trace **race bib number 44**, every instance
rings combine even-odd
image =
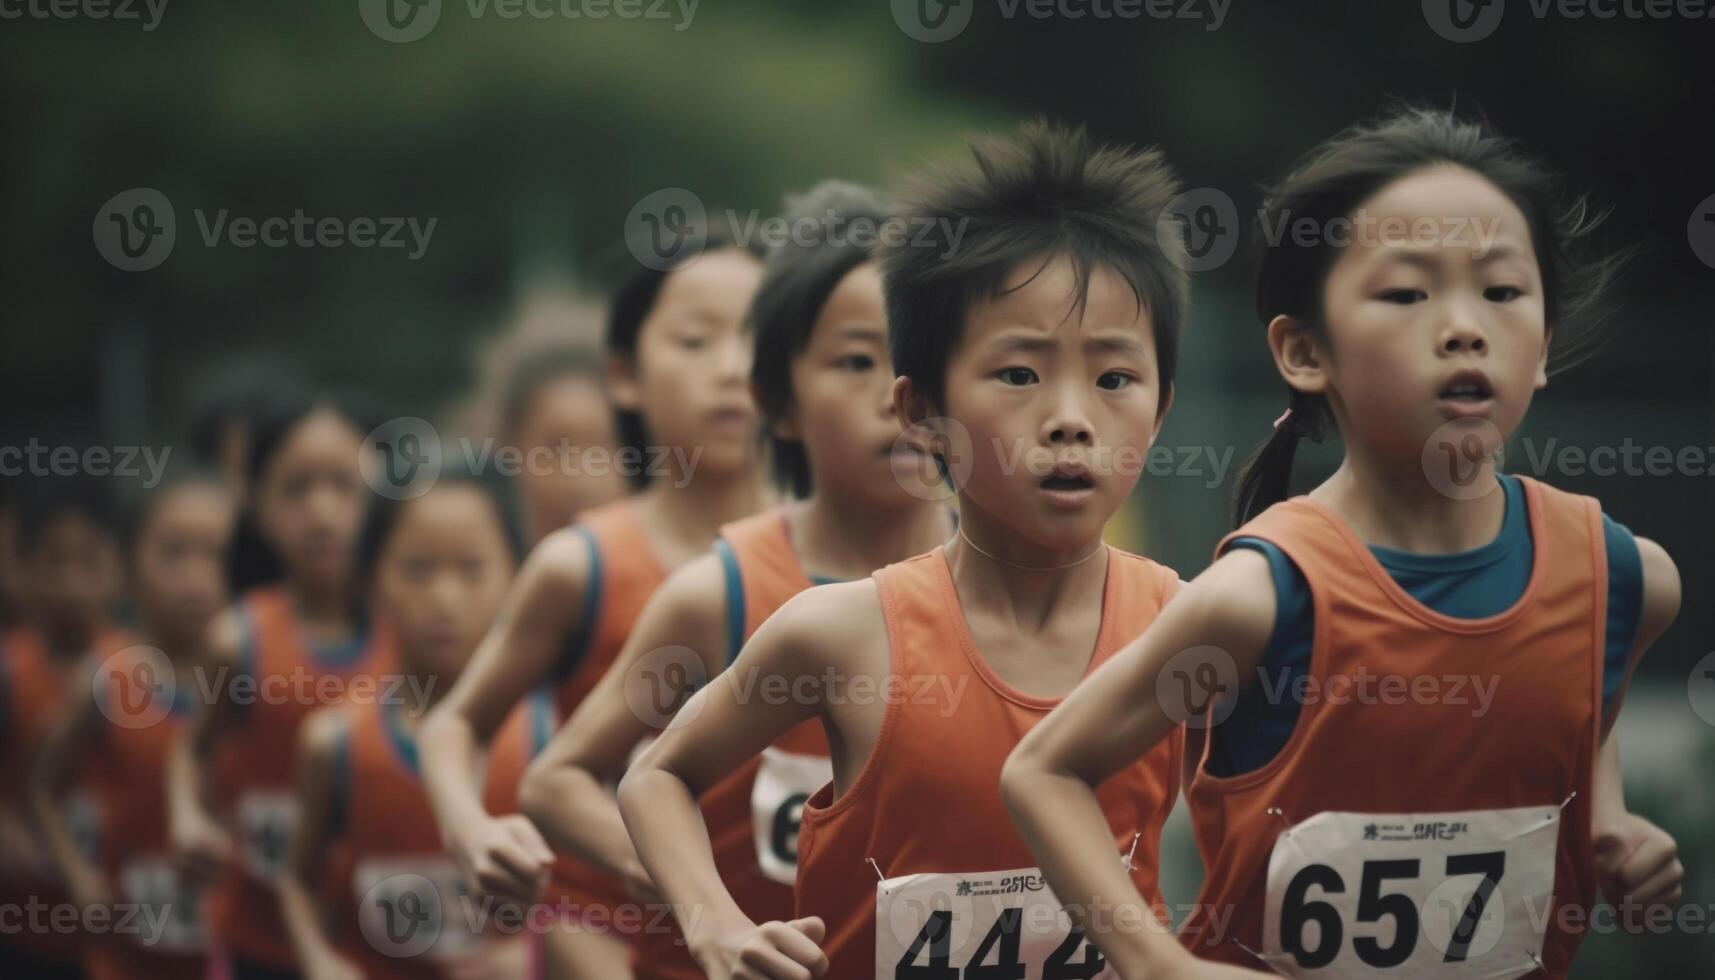
[[[970,874],[918,874],[883,880],[877,888],[876,980],[1114,980],[1118,977],[1095,947],[1076,930],[1037,868]]]
[[[788,753],[769,747],[764,750],[751,795],[753,831],[760,870],[771,880],[788,885],[796,883],[799,833],[804,805],[813,794],[832,779],[831,761],[826,757]]]
[[[1268,868],[1263,960],[1284,975],[1335,978],[1364,976],[1510,978],[1538,969],[1553,886],[1560,814],[1557,805],[1508,809],[1419,814],[1320,813],[1280,834],[1272,852]]]
[[[159,922],[159,933],[142,937],[143,945],[166,952],[185,953],[201,952],[204,947],[204,933],[199,914],[197,893],[179,873],[171,860],[163,855],[134,858],[120,869],[119,888],[125,900],[148,911],[152,920]]]

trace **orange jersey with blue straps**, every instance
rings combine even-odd
[[[709,789],[699,800],[720,877],[741,909],[754,921],[787,920],[792,914],[799,815],[807,798],[831,777],[826,740],[819,722],[811,720],[793,729],[758,756]],[[778,508],[725,525],[714,547],[726,577],[727,658],[729,664],[756,629],[785,602],[814,584],[801,565],[789,535],[788,508]],[[698,980],[704,975],[687,953],[679,929],[646,929],[635,950],[634,969],[638,980]]]
[[[335,879],[323,891],[333,896],[336,949],[362,967],[365,976],[382,980],[456,975],[450,963],[470,953],[484,938],[485,924],[519,931],[524,910],[483,905],[465,894],[462,878],[447,857],[420,774],[416,744],[396,704],[351,708],[333,755],[334,855],[324,870]],[[517,789],[525,767],[552,734],[552,706],[545,690],[530,694],[498,729],[486,765],[484,805],[495,816],[518,812]]]
[[[369,700],[389,696],[385,685],[399,681],[392,647],[376,629],[338,648],[316,650],[304,637],[289,593],[279,586],[252,590],[239,603],[245,634],[236,671],[210,680],[228,686],[218,696],[233,699],[242,715],[232,735],[212,751],[210,785],[215,804],[231,823],[239,856],[214,885],[205,905],[210,935],[224,951],[271,969],[292,970],[295,958],[281,918],[273,882],[283,872],[289,842],[297,822],[297,789],[294,764],[299,726],[312,711],[360,694]]]
[[[551,679],[559,719],[569,718],[615,661],[647,599],[665,579],[668,571],[657,558],[642,523],[636,500],[624,499],[583,512],[572,528],[585,540],[589,553],[588,580],[576,626]],[[550,897],[584,908],[604,909],[607,921],[613,921],[612,909],[632,901],[622,881],[574,858],[565,855],[556,859]]]
[[[1305,496],[1275,505],[1232,535],[1262,539],[1282,550],[1306,578],[1315,610],[1310,689],[1286,746],[1260,769],[1229,777],[1211,776],[1205,758],[1186,790],[1206,874],[1201,895],[1181,940],[1199,957],[1256,967],[1259,957],[1284,972],[1332,976],[1380,975],[1414,969],[1494,977],[1567,974],[1595,895],[1590,826],[1593,768],[1601,731],[1607,564],[1598,502],[1522,478],[1535,553],[1528,586],[1512,607],[1482,619],[1453,618],[1426,607],[1399,586],[1343,519]],[[1479,685],[1489,687],[1487,702],[1475,700]]]
[[[1007,817],[999,792],[1001,769],[1011,750],[1060,700],[1029,695],[1003,682],[974,647],[943,547],[889,567],[874,573],[891,651],[891,675],[907,685],[886,699],[886,716],[868,761],[843,796],[834,800],[830,784],[814,794],[802,814],[795,916],[821,916],[828,930],[823,944],[834,980],[872,980],[879,976],[954,975],[972,964],[998,965],[1004,975],[1096,976],[1101,957],[1059,914],[1026,846]],[[1129,856],[1132,880],[1159,915],[1164,911],[1156,882],[1160,831],[1178,791],[1181,739],[1178,731],[1147,755],[1105,781],[1096,792],[1111,829],[1116,861]],[[1147,559],[1110,547],[1100,623],[1088,670],[1093,671],[1150,625],[1180,584],[1176,573]]]

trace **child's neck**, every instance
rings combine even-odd
[[[311,622],[340,624],[349,622],[351,610],[344,582],[308,581],[301,578],[289,578],[285,584],[293,603],[293,607],[300,617]]]
[[[689,481],[676,470],[660,477],[637,497],[660,559],[667,567],[675,567],[705,551],[713,541],[722,525],[755,513],[770,503],[762,475],[753,467],[731,474],[698,473]]]
[[[1505,511],[1505,498],[1496,479],[1492,459],[1482,462],[1469,488],[1490,487],[1493,491],[1464,500],[1439,490],[1427,479],[1421,465],[1402,466],[1350,448],[1338,471],[1309,495],[1343,518],[1366,544],[1420,554],[1446,554],[1467,551],[1487,545],[1499,535]]]
[[[961,529],[944,552],[958,592],[966,602],[979,602],[995,616],[1012,621],[1021,633],[1030,634],[1042,631],[1071,604],[1093,601],[1099,609],[1107,578],[1107,549],[1099,536],[1086,540],[1069,541],[1046,548],[1021,541],[1018,536],[965,502],[961,507]]]
[[[859,500],[843,498],[836,489],[818,490],[800,506],[793,509],[789,518],[794,550],[808,574],[843,580],[863,579],[881,567],[930,550],[948,541],[954,529],[950,504],[925,500],[897,507],[879,507]]]

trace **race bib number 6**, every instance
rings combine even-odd
[[[804,805],[813,794],[832,779],[831,761],[826,757],[788,753],[769,747],[764,749],[752,790],[753,835],[760,869],[771,880],[788,885],[795,884],[798,856],[798,840]]]
[[[876,980],[1117,980],[1118,975],[1073,925],[1037,868],[970,874],[917,874],[883,880],[877,887]]]
[[[1263,960],[1283,975],[1337,978],[1383,975],[1396,978],[1441,977],[1509,978],[1537,970],[1549,914],[1559,828],[1559,808],[1553,805],[1510,809],[1420,814],[1320,813],[1279,835],[1268,868]]]

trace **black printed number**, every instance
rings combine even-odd
[[[895,967],[894,980],[1022,980],[1028,972],[1020,957],[1021,908],[1003,909],[962,970],[951,965],[950,958],[952,912],[945,910],[933,912]],[[1105,961],[1095,947],[1087,945],[1081,932],[1073,931],[1050,955],[1044,965],[1042,980],[1091,980],[1105,968]],[[1071,959],[1081,948],[1084,952],[1078,962]],[[927,963],[918,962],[926,956]]]
[[[1334,905],[1309,897],[1313,887],[1323,895],[1344,893],[1346,884],[1337,871],[1325,864],[1312,864],[1300,870],[1289,883],[1282,902],[1280,933],[1283,947],[1302,969],[1318,969],[1332,963],[1342,948],[1345,928]],[[1384,946],[1377,936],[1354,937],[1351,949],[1364,964],[1376,968],[1394,968],[1407,961],[1415,950],[1419,929],[1419,911],[1409,896],[1400,893],[1384,894],[1382,888],[1387,881],[1414,880],[1420,876],[1419,860],[1369,860],[1363,864],[1356,921],[1366,924],[1392,919],[1392,942]],[[1450,940],[1444,962],[1464,962],[1485,906],[1505,870],[1505,851],[1448,856],[1444,870],[1448,878],[1476,874],[1483,875],[1470,897]],[[1306,927],[1313,922],[1317,927],[1315,947],[1306,944]]]

